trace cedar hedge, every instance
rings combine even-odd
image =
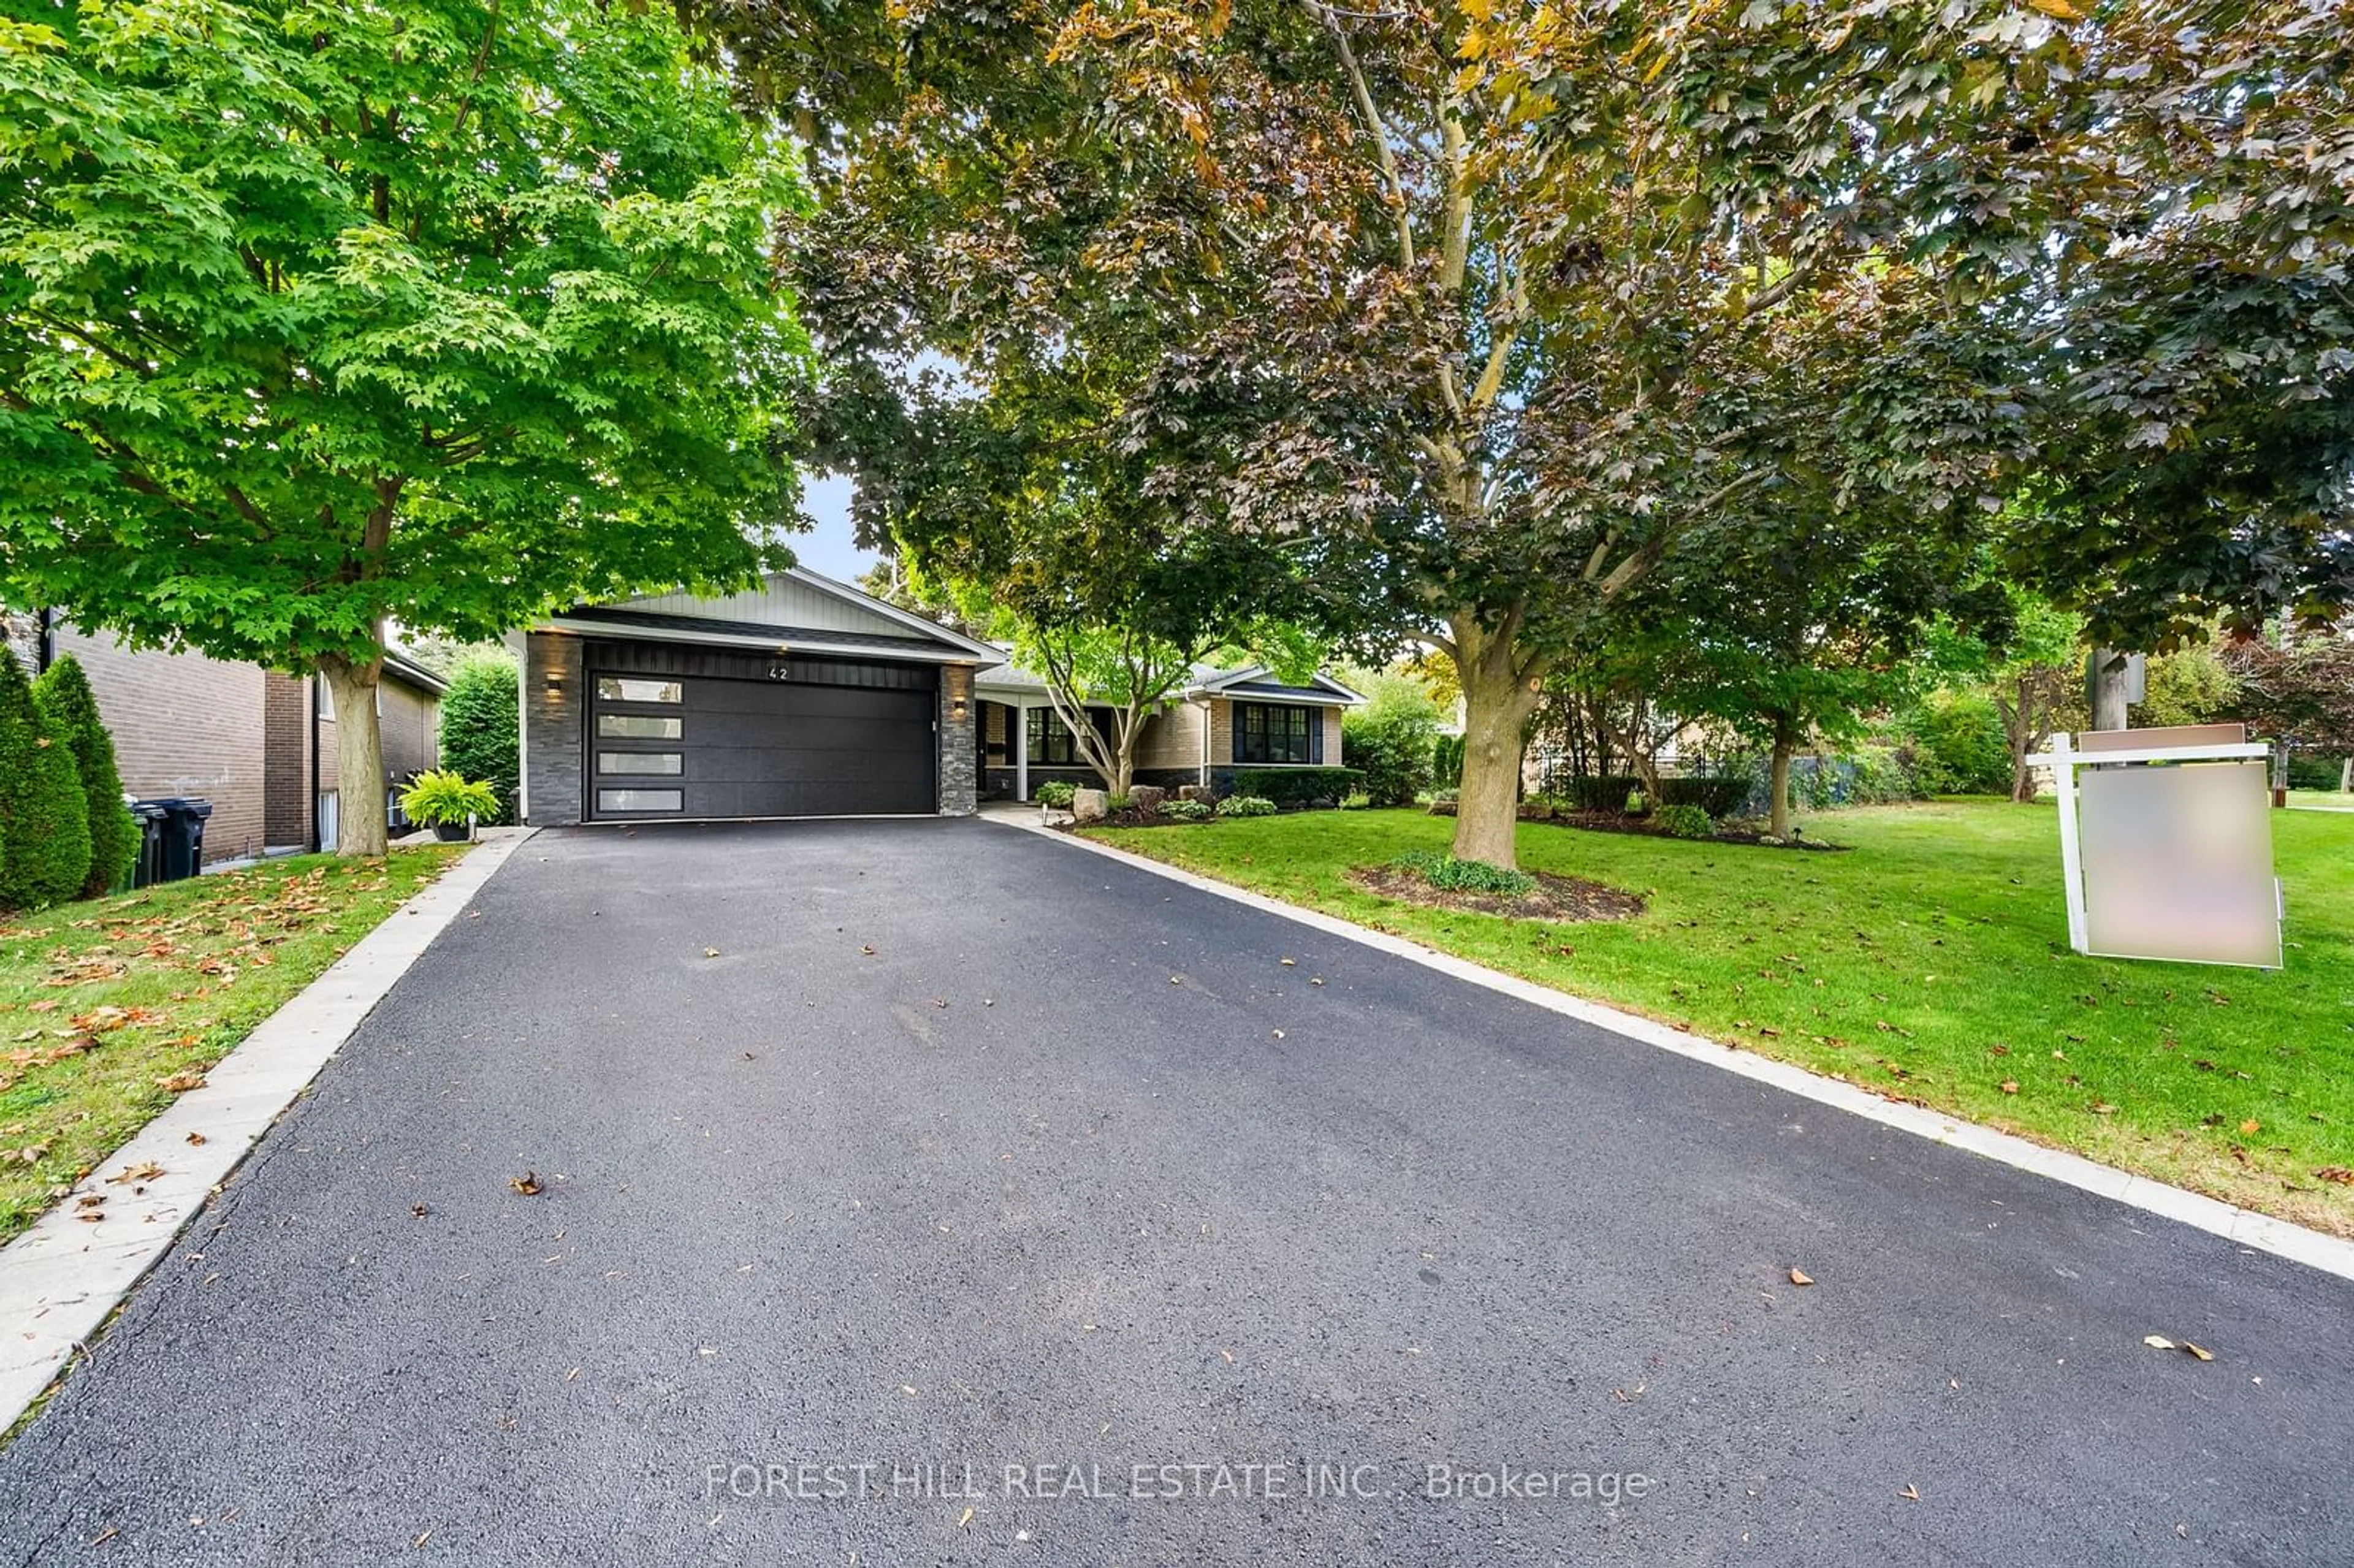
[[[90,873],[91,847],[89,810],[70,747],[44,719],[24,671],[15,658],[0,651],[0,909],[34,910],[77,896]]]
[[[102,896],[131,874],[140,847],[141,829],[125,806],[115,751],[88,679],[70,653],[60,656],[35,683],[33,696],[52,734],[65,745],[73,757],[85,801],[90,848],[90,866],[80,891],[80,897]]]
[[[501,801],[498,812],[482,819],[484,823],[513,821],[519,789],[518,675],[515,662],[501,653],[468,657],[451,673],[440,711],[440,758],[441,769],[492,785]]]

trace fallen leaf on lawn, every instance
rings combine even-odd
[[[2143,1342],[2147,1347],[2162,1350],[2170,1350],[2178,1348],[2175,1342],[2162,1336],[2153,1334],[2145,1337]]]
[[[75,1027],[100,1033],[111,1032],[122,1027],[134,1021],[132,1012],[121,1008],[112,1006],[101,1006],[71,1021]]]
[[[43,999],[26,1003],[26,1010],[32,1012],[46,1012],[58,1010],[61,1004],[54,999]]]
[[[2314,1173],[2317,1179],[2340,1184],[2354,1185],[2354,1168],[2339,1166],[2329,1166],[2318,1169]]]
[[[1909,1483],[1897,1494],[1902,1498],[1911,1500],[1920,1500],[1920,1494],[1914,1485]]]
[[[2015,1080],[2006,1080],[2000,1086],[2000,1091],[2007,1095],[2017,1095],[2020,1091],[2020,1084]]]
[[[192,1071],[182,1071],[156,1080],[157,1086],[167,1092],[177,1094],[188,1092],[204,1086],[206,1079],[202,1073]]]
[[[2113,1104],[2103,1102],[2096,1102],[2089,1107],[2093,1114],[2104,1116],[2113,1115],[2119,1108]]]
[[[1793,1267],[1788,1272],[1789,1282],[1797,1287],[1808,1287],[1815,1283],[1814,1279],[1798,1268]]]
[[[2240,1130],[2243,1135],[2253,1134],[2261,1130],[2261,1122],[2255,1118],[2250,1118],[2243,1121],[2240,1127]]]
[[[524,1175],[511,1179],[510,1184],[514,1191],[523,1195],[533,1196],[541,1192],[542,1185],[535,1171],[527,1171]]]

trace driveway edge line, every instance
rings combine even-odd
[[[179,1097],[0,1252],[0,1432],[5,1432],[43,1394],[78,1350],[87,1350],[111,1314],[389,990],[534,830],[497,830],[384,919],[302,990],[259,1024],[206,1075],[206,1084]],[[153,1162],[164,1170],[137,1192],[105,1186],[102,1172]],[[75,1198],[100,1192],[111,1196],[109,1224],[92,1227],[75,1220]]]
[[[1560,991],[1361,925],[1008,814],[983,812],[983,820],[1077,847],[1172,881],[1406,959],[1517,1000],[1893,1128],[2062,1183],[2341,1278],[2354,1279],[2354,1243],[1941,1113],[1882,1097],[1857,1086],[1756,1054],[1744,1048]]]

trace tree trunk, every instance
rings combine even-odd
[[[2026,758],[2033,745],[2034,703],[2031,677],[2021,675],[2015,703],[1997,702],[2003,721],[2012,765],[2010,798],[2014,803],[2031,803],[2034,798],[2034,784]]]
[[[337,655],[322,655],[316,667],[332,693],[337,741],[336,788],[338,801],[336,854],[347,856],[381,856],[387,852],[387,786],[376,702],[382,653],[364,663],[355,663]]]
[[[1525,724],[1537,706],[1536,680],[1523,678],[1516,667],[1511,641],[1458,624],[1455,635],[1455,652],[1465,704],[1464,759],[1452,853],[1458,858],[1511,867],[1516,864],[1515,839]]]
[[[1773,742],[1769,777],[1771,798],[1769,815],[1769,835],[1786,840],[1790,836],[1790,772],[1797,739],[1795,726],[1776,722]]]
[[[2089,728],[2095,730],[2123,729],[2129,726],[2125,655],[2114,650],[2095,647],[2088,656],[2086,673]]]

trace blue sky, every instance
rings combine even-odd
[[[855,547],[849,514],[853,482],[845,475],[804,475],[803,505],[816,524],[811,532],[790,535],[786,539],[802,566],[837,580],[851,581],[874,565],[878,557],[875,553]]]

